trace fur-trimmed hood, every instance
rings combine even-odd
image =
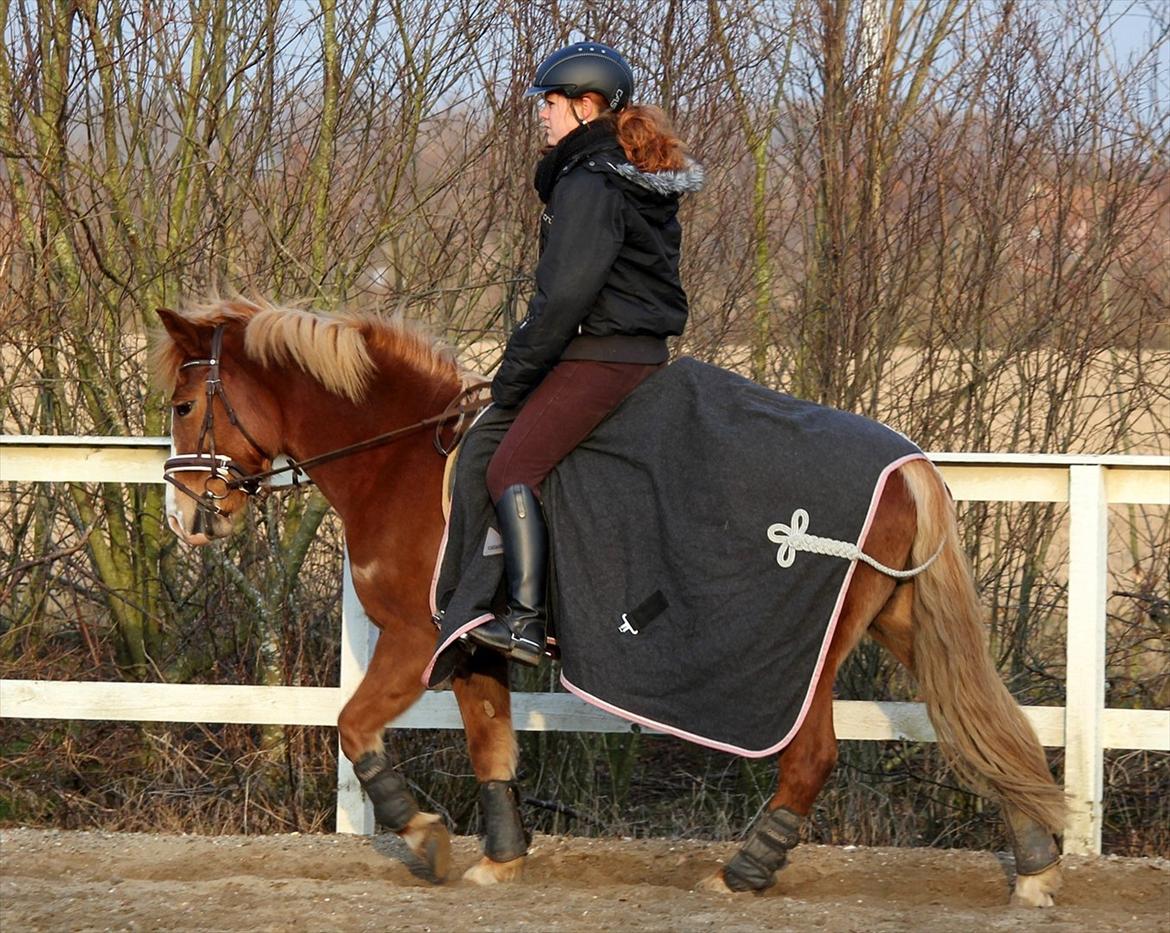
[[[703,188],[705,181],[705,171],[702,165],[689,158],[685,167],[680,170],[672,170],[650,173],[641,171],[629,162],[617,162],[606,160],[607,167],[620,177],[638,186],[656,194],[667,196],[698,192]]]

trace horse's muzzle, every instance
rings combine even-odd
[[[237,512],[214,512],[200,508],[193,503],[188,502],[167,513],[168,526],[183,542],[191,546],[201,546],[230,537],[243,513],[242,509]]]
[[[184,528],[181,514],[171,512],[167,516],[167,524],[175,535],[187,545],[195,547],[199,547],[211,543],[212,537],[201,531],[197,532],[193,530],[189,532]]]

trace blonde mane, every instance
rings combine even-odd
[[[265,365],[295,364],[329,391],[355,402],[360,402],[378,368],[374,357],[384,357],[424,375],[457,379],[459,373],[452,354],[403,320],[389,320],[370,314],[349,313],[330,315],[276,305],[262,299],[235,299],[199,304],[183,310],[180,316],[193,323],[206,326],[243,322],[245,350],[249,357]],[[158,337],[152,351],[152,369],[157,383],[165,391],[172,392],[183,355],[164,331]]]

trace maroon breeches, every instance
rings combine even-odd
[[[488,465],[486,479],[492,502],[496,503],[510,486],[523,483],[539,493],[540,485],[556,465],[576,447],[645,379],[664,364],[615,363],[587,360],[571,360],[558,363],[530,395],[504,437]]]

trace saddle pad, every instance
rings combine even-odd
[[[555,577],[552,600],[564,687],[587,701],[623,717],[704,745],[752,757],[775,753],[792,739],[807,710],[855,562],[793,549],[768,538],[772,525],[803,526],[807,534],[862,545],[887,476],[896,466],[924,455],[903,436],[871,420],[782,395],[708,364],[684,358],[649,378],[550,477],[543,489]],[[503,564],[490,545],[492,514],[470,521],[474,544],[461,546],[462,557],[439,574],[435,597],[448,606],[442,621],[441,648],[488,611]],[[465,581],[480,591],[473,600],[460,592]],[[508,426],[501,420],[489,451]]]

